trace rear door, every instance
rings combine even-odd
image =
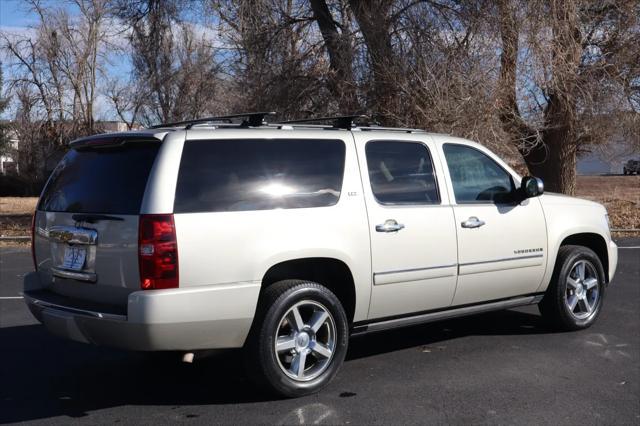
[[[441,176],[441,167],[430,140],[413,139],[400,135],[397,140],[377,140],[370,138],[370,133],[354,133],[357,144],[368,215],[371,244],[373,281],[369,318],[379,318],[412,313],[450,306],[455,292],[457,269],[456,235],[452,209],[448,202],[445,187],[436,176]]]
[[[148,140],[102,139],[93,143],[87,142],[70,150],[53,172],[43,192],[37,208],[35,222],[35,254],[38,274],[49,290],[60,295],[83,300],[113,304],[126,304],[129,292],[140,288],[137,256],[139,214],[148,178],[160,146],[160,141],[154,139]]]

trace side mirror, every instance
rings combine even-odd
[[[525,198],[530,198],[542,195],[544,192],[544,186],[543,181],[539,178],[531,176],[527,176],[522,179],[521,184],[521,192]]]

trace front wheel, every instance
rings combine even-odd
[[[539,307],[544,318],[554,327],[565,330],[577,330],[587,328],[593,324],[601,311],[605,289],[604,269],[600,260],[596,254],[587,247],[568,245],[560,248],[552,280]]]
[[[261,297],[256,317],[245,348],[247,367],[253,379],[275,393],[288,397],[296,397],[316,392],[329,383],[336,374],[344,359],[348,345],[348,321],[344,310],[338,298],[327,288],[314,282],[295,280],[284,280],[269,286]]]

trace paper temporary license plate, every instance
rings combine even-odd
[[[86,248],[82,247],[69,246],[65,248],[64,258],[62,267],[66,269],[73,270],[77,271],[83,269],[86,258]]]

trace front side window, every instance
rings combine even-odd
[[[511,175],[487,155],[474,148],[456,144],[445,144],[443,147],[456,200],[458,204],[473,203],[507,203],[512,201],[515,188]]]
[[[283,208],[301,208],[331,206],[338,202],[342,185],[345,160],[345,143],[339,140],[270,139],[209,140],[186,141],[183,151],[177,185],[174,208],[175,213],[263,210]]]
[[[438,204],[440,200],[431,158],[428,148],[423,143],[411,142],[387,141],[373,141],[366,144],[366,153],[369,176],[373,193],[377,201],[382,204]]]

